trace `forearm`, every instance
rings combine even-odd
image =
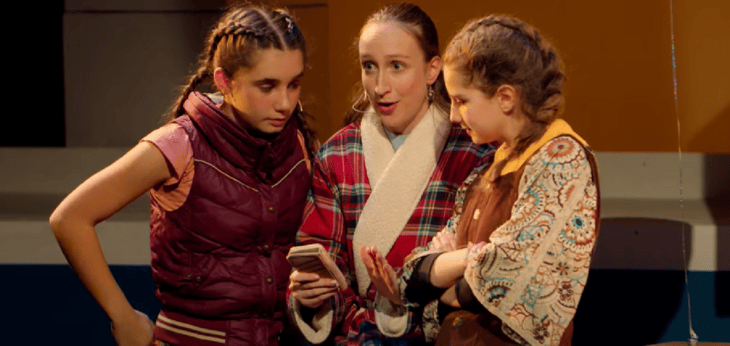
[[[69,264],[85,287],[107,315],[113,321],[120,321],[137,318],[134,311],[113,277],[103,254],[93,226],[89,225],[72,225],[67,222],[52,222],[54,234]]]
[[[431,269],[430,275],[430,279],[433,286],[441,288],[448,288],[454,285],[463,275],[466,267],[466,263],[464,259],[467,253],[467,249],[458,250],[444,253],[437,257]]]
[[[112,321],[138,320],[137,316],[112,276],[101,249],[94,226],[117,212],[154,186],[159,184],[171,177],[166,160],[161,152],[152,144],[144,142],[132,148],[129,152],[109,166],[88,179],[68,195],[53,212],[49,221],[59,244],[70,265],[84,285]]]
[[[460,308],[461,306],[459,304],[455,288],[455,286],[451,286],[445,291],[444,292],[440,298],[440,302],[444,304],[455,308]]]

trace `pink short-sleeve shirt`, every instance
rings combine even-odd
[[[141,140],[151,143],[162,153],[166,160],[171,177],[158,186],[152,187],[150,194],[155,201],[166,211],[171,211],[180,207],[185,201],[189,193],[192,183],[194,174],[193,155],[192,147],[188,136],[184,129],[179,125],[175,123],[169,123],[155,130],[146,136]]]

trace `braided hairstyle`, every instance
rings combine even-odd
[[[430,17],[419,6],[409,3],[397,3],[388,5],[378,10],[370,15],[361,29],[360,34],[354,45],[357,47],[360,35],[366,26],[373,23],[395,22],[403,25],[416,39],[424,54],[425,61],[428,62],[434,57],[440,55],[438,35],[435,25]],[[346,114],[345,123],[349,124],[360,120],[370,104],[364,92],[362,85],[360,85],[353,101],[353,105]],[[447,112],[450,107],[450,99],[445,87],[443,74],[441,71],[433,85],[434,97],[431,102],[435,103],[438,107]]]
[[[304,37],[290,14],[284,9],[274,9],[259,5],[233,6],[221,18],[209,34],[204,52],[200,55],[197,71],[191,77],[172,107],[170,113],[165,116],[166,120],[171,120],[185,114],[184,104],[190,93],[205,84],[212,84],[214,71],[220,67],[227,78],[232,78],[233,74],[241,68],[249,68],[253,66],[255,53],[262,49],[301,50],[306,65],[306,45]],[[300,106],[293,112],[306,143],[307,150],[312,157],[316,149],[317,141],[312,116],[306,113]]]
[[[481,19],[473,20],[465,25],[449,44],[444,55],[444,65],[463,74],[467,83],[472,84],[490,97],[494,96],[499,86],[507,84],[516,88],[520,96],[522,113],[531,121],[519,134],[514,148],[506,159],[495,164],[494,175],[491,179],[495,179],[509,160],[520,155],[533,142],[543,135],[547,127],[555,118],[564,101],[562,91],[566,79],[561,62],[554,47],[539,35],[535,28],[517,19],[503,15],[490,15]]]

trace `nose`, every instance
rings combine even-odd
[[[390,90],[390,82],[386,75],[382,72],[378,72],[378,74],[376,78],[376,83],[374,91],[378,96],[382,96],[389,92]]]
[[[453,100],[450,107],[450,113],[449,118],[452,123],[459,124],[463,121],[462,120],[459,110],[458,106],[453,103]]]
[[[275,110],[280,113],[288,116],[288,115],[292,113],[293,106],[296,102],[296,95],[292,95],[295,92],[287,89],[280,93],[279,94],[276,101],[274,105]]]

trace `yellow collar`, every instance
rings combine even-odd
[[[517,157],[510,160],[503,168],[500,175],[503,175],[515,172],[538,150],[549,141],[557,137],[565,135],[569,135],[579,141],[585,146],[588,146],[586,141],[573,131],[568,123],[561,119],[556,119],[548,126],[541,138],[529,145],[525,151]],[[495,154],[494,162],[497,163],[506,158],[510,154],[510,149],[506,148],[506,144],[504,142],[498,149]]]

